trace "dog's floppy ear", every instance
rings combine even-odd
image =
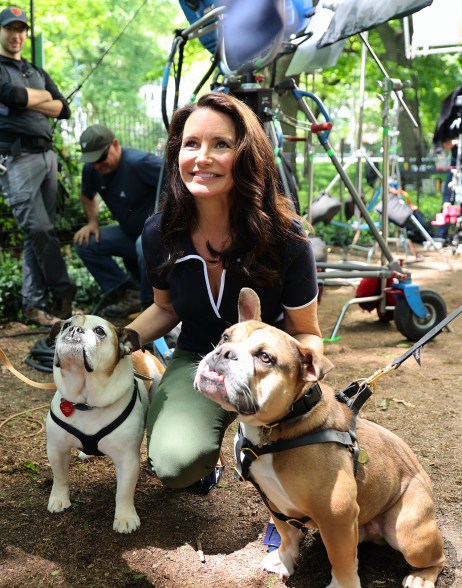
[[[141,339],[139,333],[132,329],[122,328],[118,328],[117,332],[119,343],[119,357],[122,358],[126,355],[129,355],[142,347],[141,343]]]
[[[255,291],[249,288],[242,288],[239,295],[238,310],[239,308],[239,322],[250,320],[261,320],[261,310],[260,301],[258,296]]]
[[[58,321],[52,325],[51,329],[46,340],[47,345],[51,347],[55,344],[56,339],[59,333],[64,322],[65,321]]]
[[[304,379],[309,382],[315,382],[320,380],[334,367],[330,360],[322,354],[301,346],[300,350],[304,372]]]

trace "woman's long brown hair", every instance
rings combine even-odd
[[[178,160],[186,121],[192,113],[198,109],[208,108],[226,114],[232,119],[236,134],[235,156],[232,170],[234,187],[229,219],[233,241],[224,252],[210,252],[221,257],[224,267],[237,274],[249,276],[261,284],[273,284],[279,279],[285,244],[296,214],[292,210],[288,198],[280,193],[275,158],[270,142],[257,116],[240,100],[224,93],[210,93],[201,97],[197,103],[186,105],[175,112],[170,125],[166,154],[168,180],[162,203],[163,216],[162,225],[162,239],[170,253],[170,257],[159,269],[164,276],[182,254],[181,236],[197,223],[197,212],[193,197],[181,179]]]

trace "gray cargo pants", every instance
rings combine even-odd
[[[57,200],[57,157],[53,150],[37,153],[24,153],[17,157],[9,155],[6,163],[7,171],[0,179],[0,188],[7,201],[18,224],[24,233],[22,298],[24,307],[47,307],[49,292],[57,299],[63,299],[68,293],[72,286],[54,228]]]

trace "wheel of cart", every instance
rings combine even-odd
[[[420,297],[422,306],[420,314],[415,313],[404,294],[397,296],[393,317],[398,331],[411,341],[417,341],[446,317],[447,313],[445,301],[437,292],[430,290],[420,290]]]
[[[418,285],[412,282],[409,275],[386,267],[379,268],[370,264],[347,263],[343,262],[337,264],[317,262],[318,272],[318,277],[322,282],[324,288],[336,283],[340,279],[362,278],[357,288],[355,297],[347,301],[343,306],[330,336],[326,341],[331,342],[338,340],[338,333],[345,314],[350,307],[355,304],[370,312],[377,311],[379,321],[394,321],[399,332],[410,341],[417,341],[446,317],[447,311],[445,301],[437,292],[427,289],[420,289]]]

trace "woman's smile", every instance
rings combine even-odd
[[[228,196],[235,185],[232,173],[235,152],[236,136],[232,121],[228,115],[208,109],[201,109],[192,113],[187,120],[184,129],[181,149],[179,155],[179,164],[180,174],[184,183],[193,196],[197,197]]]
[[[193,172],[195,179],[204,180],[215,179],[213,178],[221,177],[217,174],[201,172]]]

